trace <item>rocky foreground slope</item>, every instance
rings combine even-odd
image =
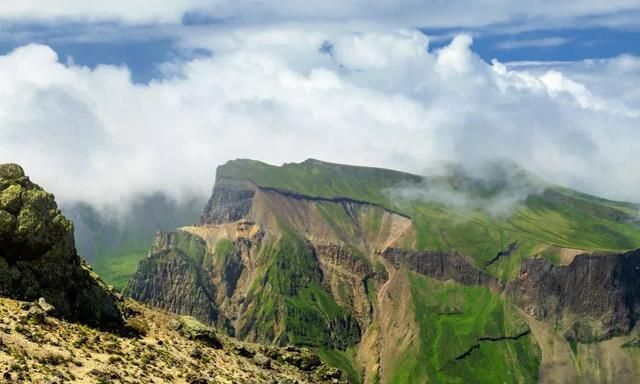
[[[451,382],[634,382],[640,371],[640,353],[634,343],[640,310],[638,253],[625,251],[640,247],[640,233],[635,206],[600,199],[541,182],[516,168],[499,167],[491,179],[477,179],[462,172],[428,178],[393,171],[325,163],[314,160],[276,167],[249,160],[237,160],[218,167],[213,194],[198,225],[160,234],[127,288],[128,296],[176,313],[192,315],[243,340],[280,345],[309,346],[330,363],[349,373],[351,382],[382,383]],[[442,191],[464,203],[452,204],[442,197]]]
[[[7,383],[155,383],[223,384],[240,383],[290,384],[295,383],[341,383],[341,372],[323,364],[317,356],[308,350],[296,348],[280,348],[240,342],[222,335],[192,318],[173,315],[129,301],[123,304],[128,317],[129,326],[137,333],[128,337],[47,316],[34,317],[32,307],[38,305],[0,298],[0,382]]]

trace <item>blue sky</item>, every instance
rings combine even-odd
[[[146,83],[152,79],[163,78],[157,64],[179,60],[186,60],[211,53],[206,49],[185,49],[179,45],[180,37],[190,33],[200,33],[208,27],[223,28],[227,25],[235,29],[238,15],[223,14],[219,16],[202,10],[187,10],[176,15],[176,21],[168,23],[124,23],[118,20],[88,22],[80,17],[70,21],[18,19],[8,21],[0,31],[0,53],[6,53],[26,43],[41,43],[52,47],[63,61],[72,58],[74,63],[93,68],[100,64],[127,65],[135,82]],[[422,26],[424,22],[412,20],[406,22],[403,28],[416,28],[431,37],[430,48],[434,49],[447,45],[455,34],[468,33],[474,38],[473,50],[488,62],[495,58],[502,62],[523,61],[576,61],[588,59],[606,59],[625,54],[640,55],[640,23],[628,21],[636,16],[640,19],[640,6],[621,12],[588,13],[564,20],[515,14],[505,21],[483,25],[481,19],[476,22],[480,25],[456,25],[455,19],[444,23],[452,25],[445,27]],[[269,23],[273,15],[267,14],[263,19],[252,19],[252,24]],[[370,16],[377,22],[385,23],[376,16]],[[393,26],[399,22],[393,19]]]
[[[603,59],[615,57],[623,54],[640,55],[640,30],[600,27],[530,30],[512,33],[499,32],[505,29],[504,25],[496,26],[497,32],[492,32],[491,26],[480,29],[440,28],[419,28],[422,32],[431,37],[430,48],[436,49],[450,43],[452,35],[463,32],[471,34],[474,39],[473,46],[475,52],[488,62],[495,58],[502,62],[523,61],[576,61],[588,59]],[[55,50],[64,62],[70,58],[77,64],[93,68],[99,64],[126,65],[130,70],[135,82],[146,83],[152,79],[162,78],[162,74],[158,67],[160,63],[176,60],[184,60],[209,54],[207,50],[186,50],[180,47],[176,36],[159,28],[156,34],[149,33],[149,29],[145,29],[145,33],[137,36],[127,37],[127,32],[121,32],[123,36],[103,41],[74,41],[73,37],[92,29],[90,25],[74,25],[62,30],[58,27],[45,26],[33,24],[16,26],[17,29],[35,36],[29,42],[48,44]],[[0,54],[6,53],[25,43],[25,40],[18,40],[5,36],[4,40],[0,41]],[[182,27],[186,32],[193,24],[214,23],[218,21],[189,15],[183,22]],[[109,25],[109,30],[113,31],[117,26]]]
[[[495,58],[502,62],[521,61],[575,61],[587,59],[603,59],[615,57],[624,54],[640,55],[640,30],[618,29],[603,27],[575,28],[534,30],[515,33],[491,33],[489,28],[479,32],[469,31],[474,37],[474,49],[481,57],[487,61]],[[455,33],[457,30],[431,30],[427,28],[422,30],[428,35],[440,36]],[[435,46],[445,45],[449,42],[445,39],[441,42],[435,42]]]

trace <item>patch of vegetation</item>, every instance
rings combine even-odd
[[[355,359],[355,349],[350,348],[345,351],[340,351],[328,349],[316,349],[315,351],[322,360],[324,362],[330,366],[337,368],[346,373],[349,383],[356,384],[362,383],[362,376],[358,369],[355,369],[358,365]]]
[[[100,276],[104,281],[121,291],[124,290],[129,280],[135,272],[139,262],[147,255],[150,243],[143,243],[147,245],[139,248],[126,249],[126,248],[112,250],[104,253],[92,267]]]
[[[415,377],[426,377],[430,382],[451,383],[483,382],[488,383],[527,383],[536,381],[541,358],[541,354],[531,335],[526,334],[528,327],[513,308],[498,295],[483,287],[465,286],[449,281],[442,282],[410,273],[411,291],[415,309],[415,318],[419,328],[420,336],[418,344],[398,358],[394,373],[391,377],[391,383],[412,383]],[[487,341],[478,341],[484,337],[509,337],[525,334],[513,340]]]
[[[264,247],[261,257],[267,261],[263,277],[254,284],[248,297],[251,307],[247,315],[249,324],[263,337],[279,342],[316,347],[335,347],[343,349],[359,341],[359,330],[354,318],[344,309],[338,305],[322,285],[322,274],[314,254],[306,242],[292,231],[285,228],[280,239]]]
[[[396,171],[377,168],[352,166],[328,163],[311,159],[299,164],[286,164],[281,167],[273,166],[257,161],[241,159],[229,162],[218,168],[217,178],[249,179],[261,186],[288,190],[312,196],[327,197],[345,197],[380,204],[388,203],[388,199],[385,195],[384,190],[398,184],[408,182],[419,182],[422,177]]]

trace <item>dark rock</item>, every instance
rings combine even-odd
[[[476,267],[472,259],[456,252],[424,251],[404,250],[393,248],[388,248],[381,254],[385,259],[391,262],[398,268],[403,266],[413,271],[426,276],[441,280],[452,279],[464,285],[484,285],[496,290],[501,288],[500,283],[493,277]]]
[[[200,220],[201,225],[225,223],[238,221],[247,215],[251,207],[253,197],[257,188],[246,181],[240,181],[221,177],[217,177],[212,196],[206,205],[205,210]]]
[[[189,382],[189,384],[207,384],[211,383],[211,381],[205,378],[194,378],[196,379],[191,379]]]
[[[7,296],[18,300],[31,301],[42,298],[47,305],[42,309],[45,315],[50,314],[86,324],[108,328],[114,328],[122,326],[122,318],[117,301],[86,263],[76,254],[72,223],[62,215],[56,204],[53,196],[31,182],[19,166],[14,164],[0,165],[0,183],[3,187],[0,193],[0,295]]]
[[[118,380],[122,378],[120,376],[117,372],[109,371],[104,371],[96,369],[92,369],[89,373],[91,375],[102,381],[110,382],[114,380]]]
[[[23,168],[17,164],[7,163],[9,164],[0,164],[0,179],[14,180],[25,176]]]
[[[244,346],[237,346],[235,349],[236,354],[243,357],[250,358],[252,357],[257,353],[251,350],[250,350]]]
[[[339,369],[332,367],[328,367],[324,365],[319,368],[317,373],[316,375],[320,380],[327,381],[337,380],[339,381],[342,377],[342,373]]]
[[[286,352],[281,356],[282,361],[290,365],[294,366],[303,371],[311,371],[317,368],[322,365],[322,362],[318,356],[310,351],[302,348],[300,352]]]
[[[252,360],[257,366],[267,369],[271,369],[271,359],[268,357],[260,353],[256,353]]]
[[[640,249],[620,254],[578,255],[568,266],[556,266],[543,259],[527,259],[521,265],[519,275],[508,285],[506,292],[518,306],[538,319],[552,321],[560,325],[567,339],[582,342],[590,342],[627,333],[635,326],[640,314]]]
[[[34,324],[44,324],[46,321],[46,314],[44,310],[38,306],[35,306],[35,305],[30,308],[25,316],[25,321]]]
[[[200,265],[206,254],[207,250],[206,243],[200,238],[185,232],[167,233],[162,232],[157,235],[148,257],[140,261],[137,271],[131,279],[126,289],[125,294],[141,302],[164,309],[170,312],[192,316],[206,323],[223,325],[224,321],[221,319],[214,300],[216,290],[204,273]]]
[[[184,316],[180,318],[180,324],[178,331],[182,336],[190,340],[198,341],[212,348],[219,349],[223,347],[222,343],[213,329],[201,323],[193,317]]]
[[[191,357],[198,360],[202,358],[203,354],[203,353],[202,349],[198,346],[196,346],[191,350],[190,354],[190,358]]]

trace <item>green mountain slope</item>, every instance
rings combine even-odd
[[[315,197],[332,198],[344,197],[360,201],[378,204],[411,217],[417,230],[415,246],[419,249],[457,250],[474,257],[480,265],[494,257],[496,252],[507,248],[514,241],[523,243],[528,249],[534,244],[544,244],[584,250],[619,251],[640,247],[640,233],[639,208],[631,204],[607,200],[543,182],[513,165],[491,164],[492,176],[479,179],[458,168],[452,168],[450,174],[442,176],[424,177],[396,171],[374,168],[349,166],[309,160],[299,164],[288,164],[278,167],[252,160],[237,160],[229,162],[218,169],[217,178],[222,179],[250,180],[258,186],[293,192]],[[528,193],[505,214],[494,215],[481,208],[511,193],[515,178],[521,181],[515,187]],[[475,202],[462,207],[435,200],[424,193],[435,189]],[[403,190],[410,190],[419,193],[401,194]]]
[[[352,382],[379,383],[446,382],[456,383],[534,382],[551,370],[561,377],[582,377],[595,370],[623,380],[636,371],[640,360],[618,345],[598,350],[603,359],[624,355],[625,363],[616,368],[593,359],[586,362],[574,353],[589,343],[609,343],[616,338],[631,339],[640,306],[640,293],[634,282],[639,278],[640,252],[622,253],[640,247],[640,227],[636,205],[602,199],[548,183],[512,164],[492,164],[470,171],[452,165],[435,176],[421,176],[389,170],[327,163],[313,160],[278,167],[251,160],[233,160],[218,168],[213,194],[198,225],[180,228],[177,233],[197,237],[207,245],[206,257],[196,257],[170,234],[160,236],[128,286],[127,295],[174,312],[190,314],[210,323],[225,324],[233,334],[247,340],[285,345],[292,344],[312,347],[328,362],[350,373]],[[194,260],[187,272],[176,255]],[[547,337],[554,338],[558,353],[550,353]],[[202,298],[216,310],[203,310]],[[557,361],[569,361],[561,373]],[[588,301],[581,286],[591,289]],[[196,298],[185,292],[200,292]]]

